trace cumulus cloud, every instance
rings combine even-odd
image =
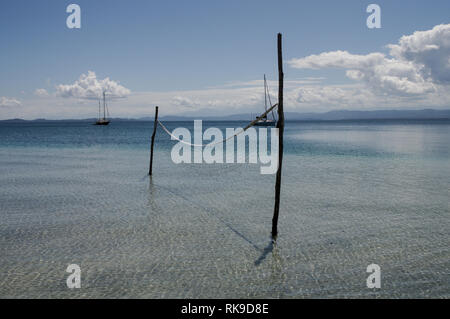
[[[56,95],[62,97],[69,97],[81,99],[97,99],[101,97],[104,91],[106,91],[109,97],[116,98],[124,98],[130,95],[131,91],[121,85],[117,82],[106,78],[102,80],[98,79],[94,71],[88,71],[88,74],[82,74],[76,82],[67,85],[61,84],[56,86]]]
[[[41,97],[48,97],[49,95],[50,94],[46,91],[48,90],[42,89],[36,89],[34,93],[36,96]]]
[[[401,95],[405,96],[422,95],[437,92],[437,85],[450,84],[450,24],[435,26],[432,30],[414,32],[412,35],[404,36],[395,44],[391,44],[387,46],[390,50],[389,56],[378,52],[362,55],[352,54],[346,51],[333,51],[290,60],[289,64],[294,68],[307,69],[341,68],[346,70],[346,77],[363,83],[373,92],[377,94]]]
[[[364,82],[373,89],[379,92],[394,94],[423,94],[435,91],[434,83],[429,79],[423,77],[420,71],[420,67],[411,61],[389,58],[381,53],[373,53],[366,55],[360,55],[352,54],[346,51],[335,51],[323,53],[289,61],[292,67],[301,69],[340,68],[346,69],[346,75],[351,79]]]
[[[174,105],[186,107],[190,107],[197,106],[198,104],[198,103],[193,101],[189,98],[180,96],[175,96],[172,100],[172,104]]]
[[[2,97],[0,99],[0,107],[9,107],[20,106],[22,103],[18,100],[14,98]]]
[[[383,53],[373,53],[366,55],[359,55],[351,54],[346,51],[333,51],[331,52],[325,52],[318,55],[311,55],[307,57],[297,59],[293,59],[288,62],[292,67],[302,69],[338,68],[350,68],[355,69],[371,67],[372,65],[381,63],[385,57]]]
[[[444,25],[436,25],[433,29],[425,31],[416,31],[411,35],[401,37],[398,44],[387,45],[390,50],[390,54],[399,60],[406,61],[410,61],[416,65],[420,66],[420,71],[423,77],[432,79],[435,83],[450,84],[450,24]]]

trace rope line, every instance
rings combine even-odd
[[[255,125],[259,120],[263,118],[276,107],[278,106],[278,103],[272,106],[265,112],[247,125],[247,126],[231,136],[219,141],[205,145],[203,144],[196,144],[190,143],[180,139],[171,133],[164,125],[160,120],[157,120],[158,123],[162,128],[173,140],[177,140],[179,142],[190,146],[199,147],[212,146],[223,143],[243,133],[251,127]]]
[[[223,143],[232,138],[244,132],[245,130],[243,129],[237,133],[227,138],[220,141],[219,141],[205,145],[203,144],[196,144],[190,143],[180,139],[174,135],[158,120],[158,123],[168,135],[170,135],[173,140],[176,140],[184,144],[191,146],[197,147],[212,146]]]

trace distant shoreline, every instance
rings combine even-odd
[[[441,110],[429,109],[423,109],[421,110],[388,110],[366,111],[354,111],[344,110],[332,111],[324,113],[308,113],[286,112],[285,117],[286,121],[319,122],[356,121],[371,121],[410,120],[450,120],[450,109]],[[248,121],[254,119],[254,115],[250,114],[233,114],[235,115],[217,116],[204,116],[200,115],[178,116],[171,115],[159,117],[162,121],[191,121],[195,120],[214,121]],[[12,119],[0,120],[0,123],[9,122],[9,123],[30,122],[51,122],[66,121],[93,122],[97,118],[73,119],[39,119],[27,120],[19,118]],[[111,121],[121,122],[130,121],[154,121],[153,117],[142,117],[140,118],[111,118]]]
[[[430,123],[434,122],[439,123],[446,123],[450,124],[450,118],[388,118],[384,119],[380,118],[381,119],[351,119],[329,120],[314,120],[310,119],[300,120],[286,120],[286,123],[362,123],[378,123],[382,124],[397,123],[403,123],[418,124],[426,122]],[[96,121],[85,119],[65,119],[61,120],[0,120],[0,126],[3,124],[30,124],[61,123],[81,123],[92,124]],[[129,123],[133,122],[152,123],[154,122],[151,120],[129,119],[112,119],[111,123]],[[215,123],[234,122],[238,123],[249,122],[245,120],[206,120],[203,122]],[[168,123],[178,122],[180,123],[187,122],[191,122],[194,120],[167,120],[161,119]]]

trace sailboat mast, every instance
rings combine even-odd
[[[98,101],[98,117],[99,121],[101,117],[101,104],[99,99]]]
[[[103,109],[104,117],[102,118],[106,119],[106,102],[105,95],[105,91],[103,91]]]
[[[270,106],[272,106],[272,102],[270,96],[269,88],[267,84],[267,81],[265,81],[265,85],[267,93],[267,94],[269,101]],[[275,121],[275,118],[273,110],[271,112],[273,121]]]
[[[264,73],[264,89],[265,105],[265,111],[267,111],[267,96],[266,91],[267,93],[266,82],[266,76]]]

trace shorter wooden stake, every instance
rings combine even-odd
[[[156,133],[158,116],[158,106],[156,106],[155,109],[155,116],[153,132],[152,136],[151,145],[150,161],[149,172],[150,177],[152,174],[153,157],[154,141]]]

